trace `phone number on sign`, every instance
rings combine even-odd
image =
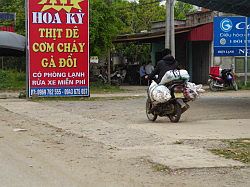
[[[88,92],[88,88],[71,88],[55,89],[51,89],[48,88],[44,89],[31,89],[31,97],[32,95],[45,96],[88,96],[89,90]]]

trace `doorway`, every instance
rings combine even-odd
[[[210,50],[210,42],[202,41],[200,42],[192,42],[192,81],[197,84],[207,84],[209,73],[209,68]]]

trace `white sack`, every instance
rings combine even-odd
[[[163,77],[159,85],[163,85],[172,81],[177,80],[183,80],[188,81],[190,77],[187,71],[185,70],[169,70],[171,71],[167,71]]]
[[[188,99],[194,100],[198,98],[199,97],[201,93],[205,92],[206,91],[202,89],[202,85],[201,84],[199,85],[194,84],[196,83],[187,82],[186,93],[186,97],[187,95]]]
[[[190,77],[190,76],[187,70],[179,70],[180,72],[181,79],[184,80],[189,81]]]
[[[152,93],[153,91],[158,85],[153,79],[152,82],[149,87],[149,96],[152,102],[153,101],[154,101],[152,97]]]
[[[162,103],[169,101],[171,98],[170,90],[165,86],[161,85],[156,85],[158,84],[154,81],[153,80],[149,88],[149,94],[151,101],[155,102]]]

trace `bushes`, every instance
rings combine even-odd
[[[247,82],[247,85],[244,84],[244,82],[239,82],[238,85],[239,89],[244,90],[250,90],[250,82]]]
[[[3,90],[16,90],[25,89],[26,79],[26,74],[22,72],[21,73],[16,71],[10,70],[0,70],[0,89]]]

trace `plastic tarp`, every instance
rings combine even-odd
[[[206,92],[204,91],[206,90],[202,89],[202,85],[201,84],[199,85],[194,84],[196,83],[187,82],[186,87],[184,93],[185,98],[189,99],[187,100],[191,100],[193,101],[197,99],[201,94],[201,93]]]
[[[163,85],[159,85],[154,81],[153,80],[149,88],[149,94],[151,101],[158,103],[164,103],[170,100],[171,99],[171,95],[170,91],[167,87]]]
[[[159,85],[163,85],[172,81],[177,80],[183,80],[188,81],[190,77],[187,71],[185,70],[169,70],[171,71],[167,71],[163,77],[160,83],[159,84]]]
[[[0,31],[0,56],[20,56],[25,54],[26,44],[26,40],[24,36],[11,32]]]

